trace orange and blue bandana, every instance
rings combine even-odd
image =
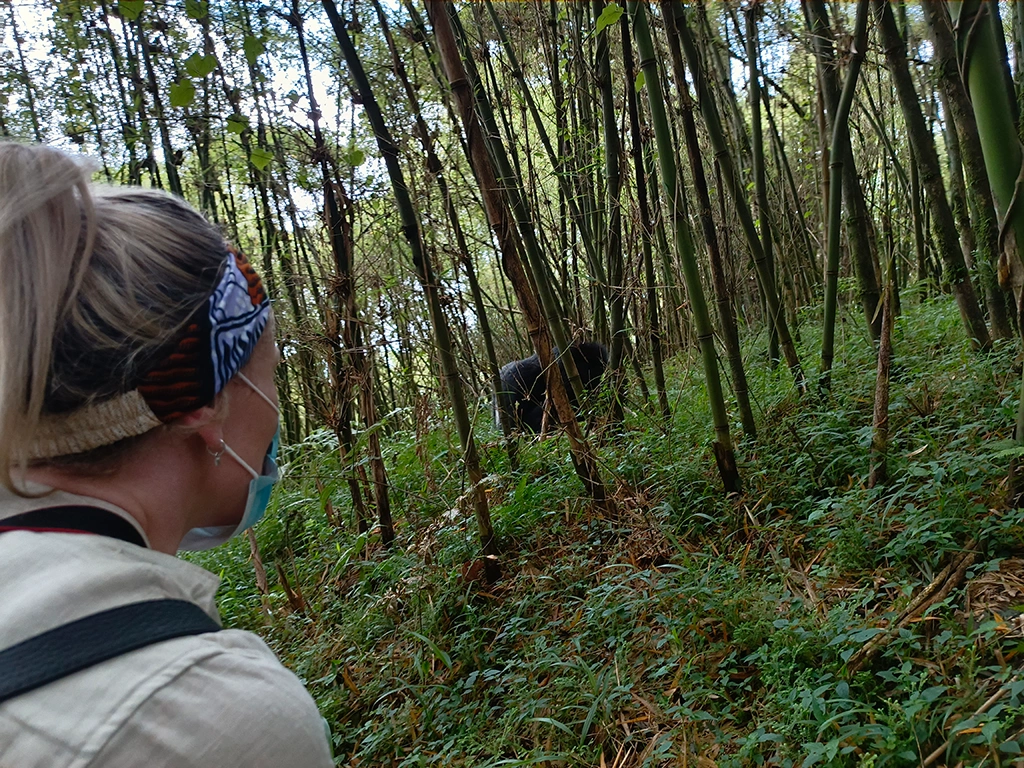
[[[186,324],[180,337],[141,378],[136,388],[111,399],[88,405],[65,414],[44,415],[40,431],[29,451],[30,460],[81,453],[143,433],[211,403],[214,398],[247,363],[269,321],[270,303],[259,276],[244,255],[234,247],[228,246],[219,279],[207,302],[200,306]]]
[[[248,361],[269,319],[270,304],[260,278],[244,255],[233,247],[229,247],[221,276],[206,306],[200,308],[186,326],[184,334],[170,351],[143,378],[137,389],[159,420],[167,423],[209,403]]]

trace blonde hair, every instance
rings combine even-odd
[[[157,190],[91,184],[89,164],[48,146],[0,142],[0,307],[0,479],[7,488],[18,493],[11,473],[29,463],[31,446],[41,424],[132,391],[140,379],[176,339],[189,317],[209,298],[225,256],[225,242],[221,232],[184,201]]]

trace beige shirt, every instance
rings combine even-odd
[[[174,639],[131,652],[0,704],[0,768],[140,768],[233,768],[323,768],[333,765],[322,719],[310,694],[258,636],[242,630],[225,631]],[[86,615],[128,603],[163,598],[192,601],[219,622],[214,596],[219,578],[183,560],[111,538],[88,534],[16,532],[0,533],[0,649]],[[0,519],[38,507],[83,503],[108,509],[138,526],[128,514],[106,503],[57,492],[40,500],[24,500],[0,489]]]

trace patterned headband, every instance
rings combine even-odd
[[[267,324],[270,313],[270,304],[259,276],[241,252],[229,245],[220,279],[207,303],[200,307],[186,324],[181,336],[170,350],[144,375],[136,389],[105,401],[88,405],[65,414],[44,416],[36,439],[30,449],[29,459],[49,458],[85,452],[130,437],[139,435],[210,403],[229,381],[248,361]]]

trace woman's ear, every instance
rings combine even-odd
[[[197,409],[188,413],[176,420],[176,424],[201,438],[209,450],[215,452],[221,449],[223,445],[223,425],[224,417],[223,408],[218,408],[216,400],[213,404]]]

